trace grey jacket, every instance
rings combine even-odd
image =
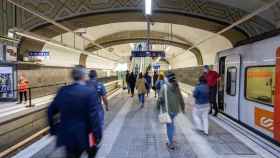
[[[185,104],[181,93],[179,93],[181,92],[175,89],[177,88],[168,83],[165,83],[161,88],[159,95],[159,99],[161,108],[166,112],[165,103],[165,85],[167,85],[167,90],[168,108],[168,112],[171,113],[178,113],[184,111],[185,107]]]

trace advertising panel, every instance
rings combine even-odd
[[[13,67],[11,66],[0,66],[0,99],[7,98],[13,98],[15,97],[15,93],[13,92],[14,88],[13,83],[14,85],[13,79],[14,75],[13,77]]]
[[[17,47],[10,46],[6,46],[6,61],[10,62],[14,62],[17,61]]]

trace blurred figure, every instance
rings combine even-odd
[[[207,83],[207,82],[204,76],[201,76],[199,79],[199,83],[196,85],[193,94],[194,99],[195,97],[195,105],[194,105],[192,113],[195,127],[199,130],[203,131],[207,136],[208,134],[208,113],[210,108],[209,101],[209,89]]]
[[[155,99],[156,97],[158,93],[157,94],[156,84],[159,76],[158,75],[156,71],[154,71],[153,80],[153,89],[155,92]]]
[[[146,72],[144,77],[145,81],[145,84],[147,96],[149,96],[150,91],[152,82],[152,77],[148,74],[150,73]]]
[[[218,86],[217,88],[219,78],[219,74],[215,71],[209,69],[211,68],[207,65],[205,65],[204,68],[204,77],[206,78],[208,87],[209,87],[209,95],[210,109],[209,114],[212,114],[213,109],[213,107],[215,111],[214,116],[217,116],[218,112],[218,108],[216,98],[217,94],[217,90]]]
[[[145,80],[142,73],[140,73],[138,78],[136,82],[136,88],[138,92],[139,102],[141,106],[142,109],[144,107],[145,97],[146,92],[147,92],[145,84],[146,84],[145,81]]]
[[[156,92],[159,94],[161,88],[164,83],[164,75],[162,74],[160,74],[158,79],[156,83]]]
[[[133,72],[132,71],[129,77],[129,83],[130,87],[131,97],[135,96],[134,95],[134,92],[135,88],[136,78]]]
[[[178,113],[181,112],[185,113],[185,105],[178,83],[177,83],[175,74],[171,72],[168,72],[165,77],[165,82],[163,86],[160,90],[160,93],[159,97],[160,101],[160,105],[163,110],[163,111],[168,112],[172,121],[173,122],[169,123],[166,124],[167,128],[167,132],[168,140],[167,147],[172,150],[175,150],[175,147],[173,139],[175,132],[175,125],[174,120]],[[168,104],[167,103],[167,108],[166,110],[165,105],[166,101]],[[166,96],[165,97],[165,92],[168,95]]]
[[[27,97],[28,85],[29,81],[23,76],[20,76],[19,82],[18,85],[20,99],[18,103],[19,104],[21,104],[23,100],[23,96],[24,98],[24,102],[26,105],[27,101]]]
[[[58,92],[56,96],[53,101],[48,108],[48,119],[50,127],[50,135],[57,135],[57,147],[65,146],[66,152],[66,158],[79,158],[84,151],[88,151],[90,157],[94,157],[91,153],[89,149],[90,148],[89,141],[89,134],[93,133],[95,137],[95,141],[98,146],[102,138],[102,125],[99,118],[99,108],[97,99],[97,92],[94,90],[89,88],[85,85],[86,71],[84,67],[80,66],[76,66],[71,73],[74,83],[70,85],[61,88]],[[59,121],[55,120],[56,116],[59,116]]]
[[[129,95],[130,93],[130,87],[129,80],[130,74],[128,70],[126,73],[125,79],[127,87],[128,93]]]
[[[89,73],[89,79],[86,83],[88,87],[96,91],[97,93],[97,101],[99,109],[100,121],[102,125],[102,129],[104,126],[105,113],[104,110],[102,103],[102,100],[105,106],[106,111],[109,111],[109,107],[107,97],[107,93],[105,87],[103,83],[97,80],[97,74],[96,70],[91,70]]]

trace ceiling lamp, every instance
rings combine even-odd
[[[145,0],[145,14],[147,15],[151,15],[152,13],[152,0]]]

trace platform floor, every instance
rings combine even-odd
[[[206,136],[193,129],[191,115],[190,113],[183,114],[179,114],[176,119],[176,134],[175,138],[177,145],[177,149],[174,151],[168,150],[166,146],[167,139],[165,130],[165,126],[160,124],[158,120],[158,113],[155,107],[155,98],[151,97],[146,98],[146,106],[142,109],[139,107],[137,97],[132,98],[123,92],[110,99],[111,111],[106,114],[106,127],[104,135],[103,144],[97,155],[98,158],[226,158],[278,158],[274,156],[261,147],[245,139],[229,129],[225,129],[217,119],[210,116],[210,122],[209,136]],[[50,137],[46,137],[41,140],[41,147],[39,142],[32,147],[37,149],[35,150],[41,149],[32,155],[27,149],[13,158],[62,158],[64,154],[62,149],[55,149],[55,139]],[[33,150],[31,145],[29,150]],[[42,143],[42,141],[49,142],[47,143]]]

